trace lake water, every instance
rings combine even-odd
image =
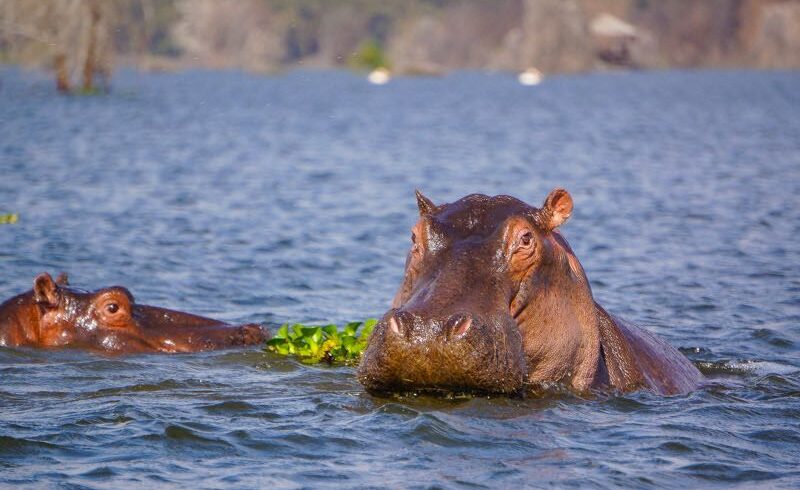
[[[117,73],[111,96],[59,97],[48,77],[12,69],[0,70],[0,212],[19,212],[20,223],[0,226],[0,300],[30,288],[36,273],[67,271],[78,288],[126,285],[139,301],[238,322],[262,322],[273,330],[283,322],[340,322],[382,315],[399,284],[416,210],[413,190],[418,187],[438,203],[472,193],[511,194],[537,206],[556,185],[570,189],[576,204],[572,219],[562,230],[584,265],[598,301],[612,312],[649,328],[679,347],[708,375],[708,386],[686,396],[662,397],[645,392],[585,401],[565,394],[526,399],[484,398],[375,397],[364,392],[350,367],[308,366],[254,349],[185,355],[145,355],[111,358],[80,352],[0,349],[0,486],[82,488],[364,488],[449,488],[580,487],[689,488],[719,486],[798,488],[800,474],[800,72],[655,72],[552,77],[537,87],[522,87],[511,74],[458,73],[447,77],[398,79],[379,87],[349,73],[298,71],[270,78],[234,72]]]

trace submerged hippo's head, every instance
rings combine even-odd
[[[75,346],[114,352],[190,352],[260,343],[266,339],[264,331],[256,324],[235,326],[211,319],[167,309],[137,304],[127,288],[116,286],[89,292],[69,287],[65,275],[61,275],[54,281],[48,273],[35,277],[33,290],[15,297],[0,305],[0,345],[15,346],[25,345],[41,347]]]
[[[540,209],[509,196],[470,195],[450,204],[436,205],[418,192],[417,196],[420,217],[411,234],[411,248],[407,258],[405,277],[392,305],[373,332],[358,371],[359,380],[369,390],[472,391],[494,393],[515,393],[523,387],[528,371],[526,352],[519,324],[520,306],[536,288],[558,287],[547,272],[549,268],[563,266],[561,250],[567,244],[552,230],[568,219],[572,211],[572,199],[565,190],[557,189],[550,193]],[[583,274],[576,262],[575,273]]]

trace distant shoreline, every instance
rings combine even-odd
[[[355,69],[345,66],[307,65],[289,66],[274,70],[254,70],[241,67],[229,66],[224,67],[178,62],[168,63],[151,66],[140,63],[121,62],[113,68],[111,78],[112,82],[115,75],[126,71],[147,74],[197,72],[241,73],[268,78],[278,77],[297,72],[327,72],[348,73],[359,77],[368,75],[368,71]],[[544,73],[545,78],[575,77],[607,74],[612,75],[643,73],[653,73],[732,72],[800,73],[800,68],[786,67],[781,68],[738,65],[724,66],[703,66],[687,67],[677,66],[667,67],[625,68],[613,67],[584,70]],[[517,76],[520,72],[514,70],[493,68],[457,68],[435,73],[405,72],[391,73],[394,78],[411,79],[442,78],[461,73],[470,73],[490,75],[503,75],[511,77]],[[45,77],[52,77],[52,71],[41,66],[10,62],[0,62],[0,69],[17,69],[27,72],[37,73]]]

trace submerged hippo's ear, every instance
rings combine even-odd
[[[42,305],[52,307],[58,305],[58,286],[47,272],[39,274],[35,279],[33,289],[35,302]]]
[[[69,281],[67,273],[62,271],[56,278],[55,281],[56,285],[63,286],[67,286],[69,285]]]
[[[549,231],[553,230],[568,220],[571,215],[573,208],[573,200],[569,193],[563,188],[557,188],[552,191],[548,195],[543,206],[539,211],[538,215],[540,224]]]
[[[436,211],[436,205],[428,198],[422,194],[419,190],[415,190],[420,216],[424,216],[432,214]]]

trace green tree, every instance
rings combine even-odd
[[[373,70],[379,68],[390,68],[390,63],[381,45],[372,38],[361,43],[356,52],[350,58],[349,65],[356,69]]]

